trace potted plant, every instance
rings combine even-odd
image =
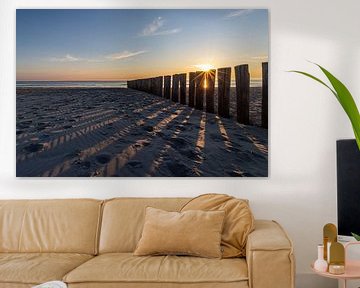
[[[319,67],[329,81],[330,85],[326,84],[325,82],[314,76],[306,72],[294,70],[290,71],[304,75],[320,83],[329,89],[336,98],[340,104],[342,106],[350,121],[353,129],[357,145],[360,153],[360,116],[359,111],[353,98],[351,94],[344,84],[339,80],[332,74],[327,70],[318,64],[314,63],[315,65]],[[351,233],[354,238],[358,241],[360,241],[360,235],[353,233]]]

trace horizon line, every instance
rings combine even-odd
[[[20,80],[16,79],[16,82],[24,81],[33,82],[112,82],[129,81],[141,79],[145,79],[157,77],[162,77],[160,76],[156,76],[152,77],[148,77],[131,79],[110,80]],[[260,78],[253,77],[255,78],[250,78],[250,80],[262,80],[262,77]],[[231,80],[235,80],[235,78],[231,78]],[[168,75],[171,76],[173,75]]]

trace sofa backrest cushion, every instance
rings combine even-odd
[[[181,210],[182,211],[196,210],[215,211],[221,210],[226,212],[226,213],[222,235],[221,244],[223,253],[222,258],[242,257],[246,257],[246,244],[248,235],[254,230],[254,218],[250,208],[248,200],[237,199],[232,196],[224,194],[204,194],[190,200]]]
[[[102,223],[100,231],[99,253],[115,253],[119,252],[130,253],[134,251],[138,242],[141,237],[144,222],[145,210],[148,206],[169,211],[179,211],[183,205],[189,201],[189,198],[117,198],[105,201],[103,209]]]
[[[0,252],[22,252],[31,253],[48,252],[96,254],[97,250],[98,234],[101,212],[102,201],[87,199],[68,199],[64,200],[0,200]]]

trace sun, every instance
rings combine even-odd
[[[197,68],[202,71],[206,72],[210,70],[216,68],[211,64],[196,64],[198,65],[193,65]]]

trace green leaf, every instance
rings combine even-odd
[[[320,65],[313,63],[318,66],[325,75],[330,82],[333,87],[332,88],[324,82],[318,78],[308,73],[300,71],[288,71],[293,72],[301,74],[306,76],[320,83],[329,89],[335,96],[343,108],[349,119],[351,123],[359,150],[360,150],[360,115],[358,109],[354,100],[351,94],[344,84],[328,71]]]
[[[304,75],[320,83],[326,87],[337,97],[338,97],[335,91],[325,83],[323,81],[316,77],[308,73],[296,70],[291,70],[287,72],[292,72]]]
[[[356,140],[359,150],[360,150],[360,136],[354,128],[353,129]]]
[[[360,235],[353,233],[351,233],[354,238],[358,241],[360,241]]]
[[[360,115],[358,109],[354,100],[351,94],[344,84],[324,68],[316,64],[323,72],[329,80],[332,85],[338,96],[338,100],[347,114],[351,122],[359,149],[360,149],[360,137],[359,139],[360,133]]]

